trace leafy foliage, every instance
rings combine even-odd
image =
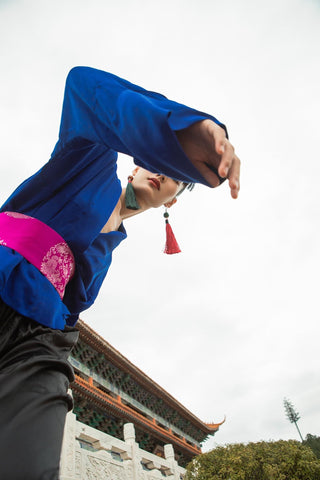
[[[309,434],[308,435],[307,433],[306,440],[304,440],[303,444],[306,445],[311,448],[314,453],[319,460],[320,458],[320,437]]]
[[[188,466],[185,480],[320,480],[320,462],[313,453],[310,448],[295,440],[285,441],[282,440],[274,442],[263,442],[244,444],[230,444],[223,447],[218,447],[211,451],[196,457]]]

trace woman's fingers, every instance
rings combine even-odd
[[[229,185],[232,198],[237,199],[240,188],[240,159],[235,155],[234,148],[230,142],[225,138],[224,139],[223,144],[220,144],[221,152],[221,159],[219,167],[218,172],[221,177],[229,179]],[[217,154],[219,147],[216,146]],[[222,141],[219,139],[220,143]]]
[[[226,135],[224,130],[217,124],[212,121],[208,121],[209,123],[209,128],[211,128],[211,135],[213,136],[214,142],[214,148],[215,152],[219,155],[223,155],[224,151],[225,151]]]
[[[229,180],[229,185],[231,193],[232,198],[236,199],[238,196],[240,188],[240,165],[241,163],[239,158],[235,155],[230,169],[229,170],[228,178]]]
[[[225,178],[227,178],[233,162],[235,154],[234,153],[234,148],[229,141],[225,138],[223,146],[223,150],[221,159],[218,171],[219,171],[219,175]]]
[[[213,188],[218,186],[220,185],[220,181],[219,179],[212,169],[207,164],[200,161],[196,161],[198,162],[193,162],[194,165],[205,179]]]
[[[221,178],[229,178],[229,185],[232,197],[237,198],[239,191],[240,161],[234,152],[234,148],[226,137],[225,130],[212,120],[207,119],[195,123],[186,128],[176,132],[177,139],[178,139],[182,148],[193,165],[197,168],[200,173],[212,187],[217,187],[221,182],[217,175],[217,172]]]

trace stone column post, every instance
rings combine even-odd
[[[75,440],[76,430],[76,415],[71,412],[69,412],[66,417],[64,433],[61,456],[60,461],[60,480],[75,480],[75,448],[76,444]]]
[[[127,460],[129,469],[132,471],[128,472],[130,480],[139,480],[143,478],[143,470],[140,462],[139,445],[135,440],[135,431],[134,424],[130,423],[124,424],[124,438],[126,445],[130,446],[131,460]]]
[[[175,459],[173,446],[172,444],[168,444],[164,446],[164,452],[165,458],[169,461],[171,470],[173,472],[173,476],[170,476],[170,479],[179,480],[180,480],[180,474],[178,468],[178,464],[176,460]]]

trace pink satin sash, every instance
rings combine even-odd
[[[62,299],[64,295],[66,285],[73,275],[75,270],[75,262],[73,254],[68,245],[58,233],[46,224],[32,217],[15,212],[4,212],[0,214],[0,245],[6,246],[15,250],[39,270],[51,283],[57,291]]]

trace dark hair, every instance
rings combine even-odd
[[[178,196],[186,189],[190,191],[192,191],[195,186],[195,183],[193,183],[183,182],[182,185],[183,185],[179,192],[175,195]]]

